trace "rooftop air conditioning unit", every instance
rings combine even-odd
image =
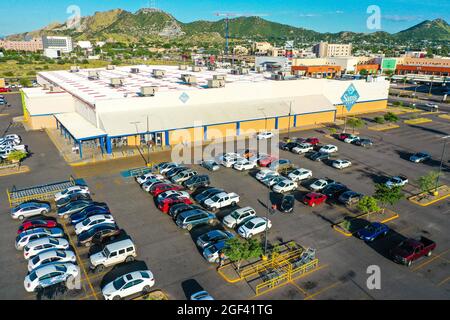
[[[150,96],[154,96],[157,91],[158,91],[158,87],[154,86],[145,86],[141,87],[140,95],[146,97]]]
[[[115,68],[115,66],[113,65],[109,65],[105,68],[108,70],[114,70]]]
[[[70,68],[70,72],[79,72],[80,71],[80,67],[78,66],[71,66]]]
[[[140,72],[139,68],[131,68],[130,72],[134,74],[136,74]]]
[[[185,65],[179,65],[179,70],[187,70],[187,66]]]
[[[257,73],[263,73],[264,69],[263,67],[259,66],[257,67],[255,68],[257,69],[255,69]]]
[[[165,76],[165,70],[158,69],[154,69],[152,73],[155,78],[161,78]]]
[[[98,80],[100,76],[98,71],[89,71],[88,74],[88,79],[91,80]]]
[[[218,75],[213,75],[213,80],[221,80],[225,81],[226,79],[226,75],[220,74],[216,74]]]
[[[208,82],[208,87],[211,88],[218,88],[225,87],[225,80],[209,79]]]
[[[192,85],[197,83],[197,78],[194,76],[187,74],[183,74],[181,78],[183,82],[188,83],[186,84]]]
[[[198,66],[192,66],[192,71],[195,72],[200,72],[201,70],[202,69]]]
[[[214,65],[209,65],[208,68],[209,71],[215,71],[216,70],[216,66]]]
[[[62,90],[59,86],[55,86],[51,85],[49,88],[50,93],[51,92],[55,92],[53,93],[58,92],[62,92]]]
[[[247,68],[240,67],[242,68],[239,69],[240,73],[240,74],[245,75],[245,74],[249,74],[249,69]]]
[[[109,80],[111,81],[110,84],[112,87],[120,87],[124,85],[124,79],[120,78],[112,78]]]
[[[49,90],[49,84],[47,83],[43,83],[42,87],[44,91],[45,90]]]

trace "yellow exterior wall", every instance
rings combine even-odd
[[[140,145],[140,137],[138,136],[128,136],[127,139],[128,146],[133,146]]]
[[[294,125],[294,116],[289,117],[281,117],[278,120],[278,129],[281,130],[288,129],[289,125],[292,128]],[[289,118],[290,118],[290,122],[289,119]]]
[[[240,130],[241,134],[245,134],[245,131],[250,131],[254,130],[254,131],[258,132],[266,130],[266,119],[261,119],[263,120],[257,120],[242,122],[240,124]],[[273,130],[275,127],[275,119],[267,119],[267,126],[267,130]]]
[[[47,116],[41,116],[29,117],[27,123],[28,121],[28,126],[33,130],[39,130],[45,128],[56,129],[57,127],[56,121],[54,117],[51,115]]]
[[[348,112],[346,108],[343,106],[336,106],[337,110],[337,117],[359,114],[375,112],[385,110],[387,107],[387,100],[382,100],[380,101],[366,102],[362,103],[358,103],[354,105],[350,112]]]
[[[177,130],[173,130],[169,132],[169,139],[170,145],[176,145],[182,143],[191,143],[195,141],[203,141],[204,131],[203,127],[196,127],[198,128],[181,129]],[[163,135],[163,141],[164,139],[164,133]]]
[[[223,138],[229,136],[236,136],[236,123],[228,123],[230,124],[225,124],[212,126],[208,126],[207,131],[207,139],[210,140],[216,138]]]
[[[330,111],[328,112],[316,113],[310,114],[298,115],[297,118],[296,125],[297,127],[304,126],[313,125],[317,124],[324,123],[334,122],[334,111]]]

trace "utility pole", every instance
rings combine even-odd
[[[150,144],[148,140],[147,142],[147,167],[149,166],[150,162]],[[149,126],[149,115],[147,115],[147,137],[150,137]]]
[[[289,113],[288,132],[288,139],[290,139],[290,135],[291,121],[292,105],[292,100],[290,103]]]

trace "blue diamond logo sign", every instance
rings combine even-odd
[[[188,94],[185,92],[183,92],[180,96],[179,98],[181,102],[186,103],[189,99],[190,98]]]
[[[346,108],[348,112],[350,112],[352,108],[356,103],[360,96],[358,92],[353,84],[352,83],[344,93],[341,98],[341,100]]]

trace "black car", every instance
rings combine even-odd
[[[169,214],[175,221],[178,216],[181,212],[197,209],[202,209],[201,207],[194,205],[190,205],[183,203],[177,203],[179,204],[174,204],[169,210]]]
[[[185,170],[189,170],[187,169],[189,168],[181,166],[179,167],[175,167],[171,169],[165,173],[166,177],[169,179],[173,177],[179,173]]]
[[[93,242],[98,243],[104,241],[106,238],[111,239],[115,236],[120,235],[120,230],[116,224],[99,224],[86,231],[85,231],[78,235],[78,246],[83,246],[89,247]]]
[[[317,161],[321,161],[330,159],[330,155],[329,153],[319,152],[314,152],[306,155],[310,160]]]
[[[223,189],[215,188],[211,188],[202,192],[196,196],[195,195],[195,200],[199,203],[201,204],[202,203],[207,199],[219,193],[224,192],[224,190]]]
[[[338,183],[332,183],[328,185],[323,189],[322,188],[321,193],[326,195],[329,199],[338,199],[340,195],[349,190],[345,185]]]
[[[288,213],[294,212],[293,211],[295,203],[295,197],[292,195],[284,195],[281,200],[279,205],[278,208],[281,212]]]
[[[56,205],[59,209],[59,207],[63,207],[72,202],[79,200],[92,200],[90,194],[80,193],[75,193],[63,198],[62,198],[57,201],[56,200]]]
[[[184,187],[185,187],[190,190],[192,190],[201,187],[208,187],[210,184],[210,180],[208,175],[196,175],[183,182]]]
[[[373,145],[373,141],[369,139],[363,138],[364,139],[359,139],[354,142],[354,144],[360,146],[365,147],[369,147]]]

